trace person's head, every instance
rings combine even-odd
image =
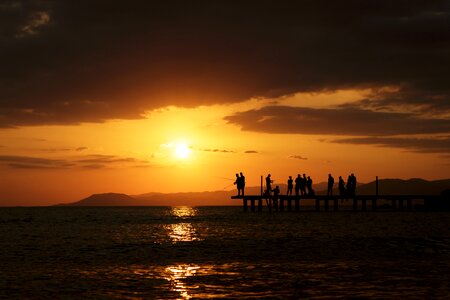
[[[292,179],[292,176],[289,176],[289,179]]]
[[[303,177],[306,177],[306,174],[304,172]]]
[[[277,184],[276,189],[279,189],[279,186]]]
[[[240,172],[240,175],[243,176],[243,174],[244,173]]]
[[[351,176],[353,177],[354,175],[352,172]]]
[[[271,174],[268,174],[268,177],[271,177]]]
[[[239,175],[240,174],[236,173],[236,177],[239,177]]]
[[[331,177],[331,174],[329,174],[329,177]]]
[[[300,177],[300,174],[298,174],[297,177]]]
[[[342,179],[342,176],[339,176],[339,179]]]

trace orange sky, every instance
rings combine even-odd
[[[260,176],[270,172],[276,183],[284,183],[289,175],[304,173],[310,174],[315,182],[325,181],[328,173],[345,176],[354,171],[360,182],[372,181],[377,174],[380,178],[404,178],[419,177],[427,179],[445,178],[450,173],[447,157],[433,153],[416,153],[403,149],[366,145],[352,145],[331,142],[337,137],[330,135],[281,134],[242,131],[238,126],[229,123],[223,118],[233,112],[262,107],[276,99],[253,99],[237,104],[204,106],[196,108],[168,107],[148,112],[145,118],[138,120],[122,120],[62,126],[33,126],[0,130],[1,149],[0,154],[10,160],[1,162],[0,171],[2,186],[0,197],[2,205],[45,205],[75,201],[93,193],[112,192],[135,194],[150,192],[206,191],[230,189],[234,173],[241,171],[246,175],[248,185],[259,185]],[[345,90],[328,93],[302,94],[277,99],[277,105],[298,105],[318,108],[329,107],[358,100],[370,91],[366,90]],[[185,145],[189,150],[185,158],[176,154],[177,145]]]
[[[450,177],[450,79],[449,6],[443,1],[420,1],[407,5],[399,1],[145,1],[68,1],[14,0],[0,3],[0,205],[45,205],[75,201],[94,193],[115,192],[133,194],[152,192],[209,191],[230,188],[235,172],[244,172],[248,185],[258,185],[260,177],[270,172],[276,183],[285,183],[289,175],[308,173],[315,183],[325,181],[330,172],[337,178],[355,172],[359,182],[368,182],[376,178],[409,178],[440,179]]]

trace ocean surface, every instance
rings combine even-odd
[[[38,207],[34,208],[0,208],[0,299],[165,299],[232,298],[240,299],[307,298],[325,299],[346,297],[363,298],[450,298],[450,213],[422,212],[326,212],[243,213],[241,207]]]

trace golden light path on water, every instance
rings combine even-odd
[[[196,272],[200,268],[198,265],[188,264],[179,264],[170,266],[165,269],[165,279],[172,283],[172,290],[179,293],[183,299],[189,299],[193,297],[189,294],[189,290],[184,281],[184,279],[191,276],[195,276]],[[188,222],[183,222],[181,223],[169,224],[165,226],[172,243],[183,242],[190,242],[198,240],[198,238],[194,227]],[[172,207],[171,211],[171,215],[181,219],[187,219],[196,215],[197,211],[195,208],[182,206],[184,207]]]
[[[195,229],[190,222],[181,222],[179,223],[169,224],[165,226],[168,235],[173,243],[182,242],[190,242],[198,240],[197,234]],[[197,214],[197,209],[190,207],[186,207],[172,207],[171,211],[171,215],[184,220]]]
[[[188,288],[184,282],[184,279],[188,277],[195,276],[200,267],[196,265],[192,265],[180,264],[181,265],[170,266],[166,268],[167,277],[164,278],[172,283],[172,290],[181,294],[179,295],[184,299],[189,299],[193,297],[189,293],[189,289],[196,288],[199,287],[192,287],[192,286]]]

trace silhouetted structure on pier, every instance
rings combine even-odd
[[[231,199],[243,199],[243,210],[247,212],[250,200],[250,211],[256,211],[256,200],[257,202],[258,211],[262,211],[264,201],[270,210],[284,211],[286,206],[288,211],[292,211],[293,206],[295,211],[300,211],[301,203],[307,200],[314,200],[315,211],[330,211],[330,204],[332,203],[333,211],[339,211],[339,201],[343,197],[339,196],[316,195],[296,196],[279,195],[277,192],[272,196],[268,194],[260,195],[232,196]],[[380,209],[376,203],[381,200],[390,202],[390,206],[384,207],[395,211],[412,211],[414,208],[414,202],[419,201],[422,203],[421,208],[426,210],[429,209],[435,210],[439,208],[448,208],[448,202],[442,195],[385,195],[381,196],[373,195],[360,195],[352,197],[347,197],[346,200],[352,201],[352,207],[353,211],[368,211],[367,206],[370,205],[370,210],[375,211]]]

